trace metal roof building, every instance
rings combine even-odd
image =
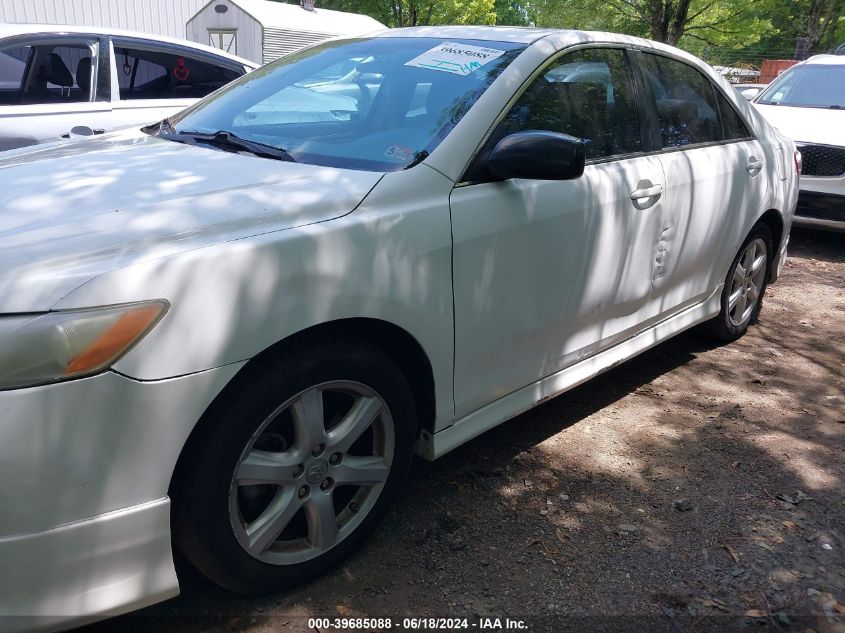
[[[317,8],[306,9],[298,5],[261,0],[212,0],[187,22],[187,39],[218,47],[258,63],[267,63],[283,55],[313,43],[340,35],[356,36],[387,28],[383,24],[368,16]]]
[[[58,24],[111,27],[162,35],[185,39],[185,26],[187,21],[205,5],[208,0],[0,0],[0,22]],[[207,43],[207,37],[202,43]]]
[[[360,35],[385,28],[383,24],[367,16],[317,8],[308,10],[298,5],[264,0],[145,0],[0,0],[0,22],[17,23],[36,23],[117,28],[192,40],[204,44],[214,46],[261,64],[304,46],[338,35]]]

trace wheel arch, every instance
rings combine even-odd
[[[169,488],[171,493],[179,478],[180,468],[192,446],[203,434],[209,414],[223,400],[244,389],[254,371],[263,371],[282,361],[287,350],[305,345],[320,338],[339,337],[351,338],[373,345],[399,365],[409,384],[413,393],[418,423],[418,433],[424,430],[433,432],[436,407],[435,387],[433,369],[428,356],[420,343],[406,330],[390,322],[372,318],[345,318],[315,325],[295,333],[269,346],[257,354],[246,363],[211,402],[197,422],[183,445],[172,475]]]
[[[767,274],[769,283],[775,282],[777,278],[777,267],[775,264],[775,259],[780,251],[782,240],[784,236],[784,221],[781,212],[772,208],[762,214],[755,224],[761,223],[766,225],[770,230],[772,237],[772,244],[774,251],[768,262],[769,269]]]

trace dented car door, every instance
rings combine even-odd
[[[470,169],[464,182],[454,189],[450,198],[454,241],[455,347],[455,398],[458,417],[574,363],[629,336],[659,314],[663,306],[652,300],[658,234],[663,213],[663,171],[658,156],[644,154],[637,101],[626,53],[622,48],[582,49],[551,61],[505,116],[475,161],[483,164],[484,152],[506,135],[523,130],[552,130],[585,139],[587,163],[582,177],[566,181],[519,179],[497,181]]]

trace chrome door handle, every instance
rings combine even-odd
[[[649,198],[661,196],[663,189],[662,185],[657,184],[647,188],[637,189],[630,194],[631,201],[638,201]]]
[[[749,160],[744,168],[750,173],[752,172],[761,170],[764,164],[762,160],[750,159]]]

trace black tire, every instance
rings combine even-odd
[[[773,259],[773,248],[771,231],[765,223],[758,223],[751,231],[737,253],[732,262],[727,274],[721,298],[721,309],[719,315],[705,323],[704,331],[710,336],[721,341],[734,341],[745,334],[749,326],[757,322],[762,307],[764,295],[770,278]],[[761,287],[750,309],[746,308],[747,316],[743,319],[731,318],[730,297],[737,268],[746,253],[746,249],[757,240],[761,240],[766,250],[766,259]]]
[[[412,461],[417,425],[413,394],[406,379],[396,364],[376,348],[365,343],[341,340],[328,340],[284,350],[283,358],[276,356],[252,361],[207,412],[182,453],[171,488],[174,544],[190,563],[215,584],[234,592],[251,594],[272,592],[302,584],[339,564],[375,529],[391,502],[402,490]],[[379,414],[377,423],[393,427],[393,455],[385,482],[363,519],[350,525],[351,533],[315,558],[293,564],[270,564],[251,555],[238,539],[230,517],[231,491],[239,494],[241,484],[233,480],[246,448],[252,446],[257,430],[284,403],[309,388],[332,381],[353,381],[365,386],[380,396],[387,409],[387,421]],[[332,491],[331,499],[336,505],[338,492]],[[312,485],[313,494],[322,494]]]

